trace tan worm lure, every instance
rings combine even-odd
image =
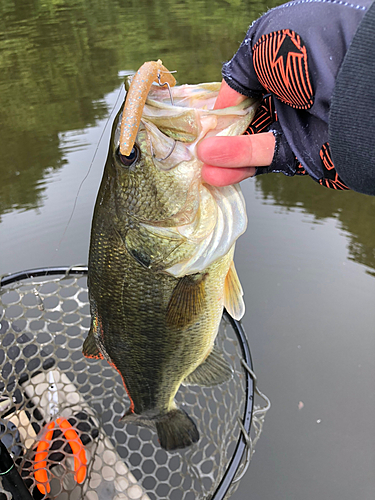
[[[139,126],[145,102],[153,81],[162,85],[166,83],[170,86],[174,86],[176,82],[172,74],[162,64],[162,60],[146,62],[142,65],[134,76],[131,83],[126,100],[122,119],[120,137],[120,151],[121,155],[127,156],[131,153]]]

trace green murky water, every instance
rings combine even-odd
[[[375,199],[352,192],[335,192],[319,186],[308,178],[289,178],[273,175],[245,181],[242,186],[248,204],[249,228],[238,244],[236,257],[237,267],[244,287],[247,312],[244,320],[261,386],[273,403],[251,467],[234,498],[297,500],[372,498],[374,487],[375,443],[373,419],[375,404],[373,392],[375,343],[374,339],[375,247]],[[174,1],[170,0],[107,1],[9,0],[0,3],[0,274],[37,267],[86,263],[91,216],[108,144],[108,115],[120,104],[123,75],[130,70],[136,70],[144,61],[161,58],[168,68],[176,69],[179,83],[221,80],[221,64],[233,55],[251,22],[262,12],[280,2],[251,2],[239,0]],[[76,200],[76,206],[70,224],[66,227]],[[78,186],[88,173],[77,198]]]

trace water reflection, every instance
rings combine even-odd
[[[81,129],[93,124],[108,112],[102,97],[119,85],[118,71],[125,68],[137,69],[145,60],[156,59],[162,55],[170,67],[178,68],[181,81],[190,83],[220,78],[220,63],[235,51],[244,29],[243,18],[254,19],[264,8],[261,2],[249,5],[243,1],[187,1],[181,4],[173,1],[151,1],[127,2],[125,6],[115,1],[87,3],[82,0],[68,0],[64,2],[33,2],[20,0],[0,5],[0,50],[2,54],[0,62],[0,117],[2,125],[0,144],[2,154],[0,160],[0,214],[15,209],[31,209],[42,205],[43,179],[48,171],[60,168],[64,163],[58,134],[65,131]]]
[[[265,202],[271,203],[289,209],[297,207],[314,216],[315,220],[320,222],[329,218],[337,218],[341,228],[347,233],[349,258],[370,268],[367,272],[375,275],[375,233],[373,229],[375,225],[375,198],[350,191],[336,191],[322,187],[307,177],[288,178],[282,175],[264,175],[258,177],[256,181],[257,190]]]
[[[375,198],[350,191],[339,191],[323,188],[306,177],[287,178],[282,175],[262,175],[257,178],[256,183],[258,193],[262,195],[263,201],[290,209],[296,207],[302,208],[305,212],[313,215],[316,221],[322,221],[330,217],[338,219],[343,230],[347,233],[349,258],[374,270],[375,270],[375,233],[373,229],[375,225]],[[375,274],[375,272],[368,270],[370,274]]]
[[[20,1],[1,5],[0,38],[0,48],[2,55],[0,63],[0,118],[2,125],[0,144],[2,154],[0,160],[0,215],[10,210],[35,208],[43,204],[42,195],[45,186],[42,180],[50,171],[60,168],[65,162],[60,146],[59,132],[83,128],[94,123],[108,112],[102,98],[118,81],[111,52],[102,50],[90,43],[89,20],[84,18],[83,1],[79,11],[79,3],[70,2],[68,10],[64,4],[43,4]]]

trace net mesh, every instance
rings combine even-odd
[[[212,388],[182,385],[176,397],[177,402],[196,422],[201,436],[198,443],[182,451],[170,452],[161,449],[155,431],[121,422],[121,418],[130,403],[121,379],[117,372],[103,360],[86,359],[82,354],[82,345],[90,326],[90,314],[86,279],[86,275],[67,276],[35,278],[4,287],[0,291],[0,437],[11,453],[19,470],[34,498],[44,498],[34,475],[38,465],[46,470],[44,487],[49,489],[48,498],[66,500],[84,499],[91,500],[165,499],[182,500],[211,498],[221,480],[241,436],[239,421],[243,418],[246,392],[246,371],[241,363],[242,353],[238,338],[228,321],[223,317],[216,342],[234,368],[234,377],[228,382]],[[85,449],[87,464],[86,476],[80,485],[76,481],[75,461],[72,449],[62,430],[57,425],[50,437],[48,455],[43,462],[37,452],[37,445],[46,435],[46,425],[58,416],[65,418],[76,432]],[[0,497],[11,500],[11,495],[3,490],[0,484]],[[237,485],[232,484],[231,494]]]

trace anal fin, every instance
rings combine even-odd
[[[243,316],[245,312],[245,306],[243,298],[243,292],[242,287],[237,274],[233,260],[232,262],[225,279],[224,290],[224,305],[229,314],[236,320],[240,320]]]
[[[226,382],[231,379],[233,375],[233,371],[230,365],[226,360],[223,354],[215,345],[211,352],[204,362],[200,365],[190,374],[186,377],[183,383],[189,385],[207,386],[208,387],[220,384]]]

